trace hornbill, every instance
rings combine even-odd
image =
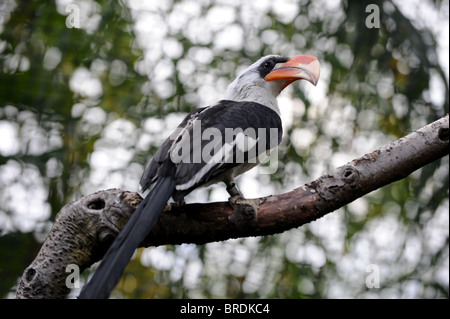
[[[156,221],[171,196],[174,201],[180,201],[195,188],[222,181],[226,184],[227,190],[231,197],[242,197],[234,183],[234,178],[258,164],[262,155],[267,154],[280,143],[282,134],[281,118],[276,98],[283,89],[296,80],[304,79],[316,85],[319,77],[320,65],[316,57],[308,55],[299,55],[291,58],[275,55],[269,55],[261,58],[249,67],[228,86],[224,99],[211,106],[197,109],[189,113],[174,132],[162,145],[156,153],[143,174],[140,183],[143,190],[150,188],[149,192],[111,245],[91,279],[81,292],[79,298],[107,298],[119,280],[134,251],[144,239]]]

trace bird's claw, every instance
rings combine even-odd
[[[238,205],[242,203],[246,200],[241,194],[239,194],[229,197],[228,201],[231,207],[234,209],[236,208],[236,205]]]
[[[239,223],[243,222],[247,223],[250,221],[256,221],[257,217],[257,212],[258,208],[262,201],[259,199],[245,199],[241,194],[230,197],[228,200],[233,209],[233,214],[228,217],[229,221],[233,223]]]
[[[184,199],[184,198],[180,200],[172,203],[171,202],[170,209],[175,208],[181,207],[186,205],[186,203]]]

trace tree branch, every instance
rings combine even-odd
[[[279,233],[315,220],[339,208],[372,191],[403,178],[420,168],[449,154],[449,119],[448,115],[439,120],[349,163],[338,168],[334,172],[323,176],[312,182],[287,193],[239,202],[232,206],[227,202],[207,203],[209,204],[168,205],[142,245],[146,247],[167,244],[196,243],[201,244],[233,238],[264,235]],[[66,283],[67,276],[66,267],[71,264],[76,265],[82,271],[100,259],[106,250],[142,199],[138,194],[116,189],[111,189],[86,196],[65,206],[58,214],[52,229],[33,263],[25,270],[17,290],[16,298],[64,298],[70,290]]]

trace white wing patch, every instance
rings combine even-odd
[[[198,183],[206,174],[214,168],[215,169],[221,166],[225,163],[229,162],[229,158],[234,156],[232,151],[234,146],[236,142],[234,140],[232,144],[226,143],[217,151],[205,164],[188,182],[176,186],[176,190],[186,190],[192,187]]]
[[[218,138],[203,146],[201,153],[202,159],[206,164],[187,182],[176,186],[176,190],[186,190],[197,184],[206,175],[213,169],[216,170],[225,163],[235,163],[239,164],[250,163],[258,163],[257,145],[259,140],[256,136],[255,130],[248,130],[235,132],[234,133],[233,139],[226,137],[224,141],[231,140],[231,143],[225,143],[221,146],[223,138]],[[200,152],[198,146],[193,145],[192,152]],[[236,145],[236,152],[232,151]],[[245,160],[245,154],[247,154],[247,160]],[[211,150],[214,153],[211,155]]]

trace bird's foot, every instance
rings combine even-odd
[[[243,222],[256,221],[257,217],[257,212],[259,205],[263,202],[259,199],[245,199],[242,195],[238,194],[229,198],[229,202],[233,209],[233,214],[228,217],[229,221],[233,223]]]
[[[235,206],[241,203],[246,200],[241,194],[236,194],[236,195],[229,197],[228,201],[231,207],[234,209],[237,207]]]
[[[238,196],[243,197],[241,193],[234,182],[225,182],[225,183],[227,187],[226,189],[229,194],[231,197],[235,197]]]
[[[175,202],[171,203],[170,207],[173,208],[181,207],[186,205],[186,203],[184,199],[184,198],[180,200]]]

